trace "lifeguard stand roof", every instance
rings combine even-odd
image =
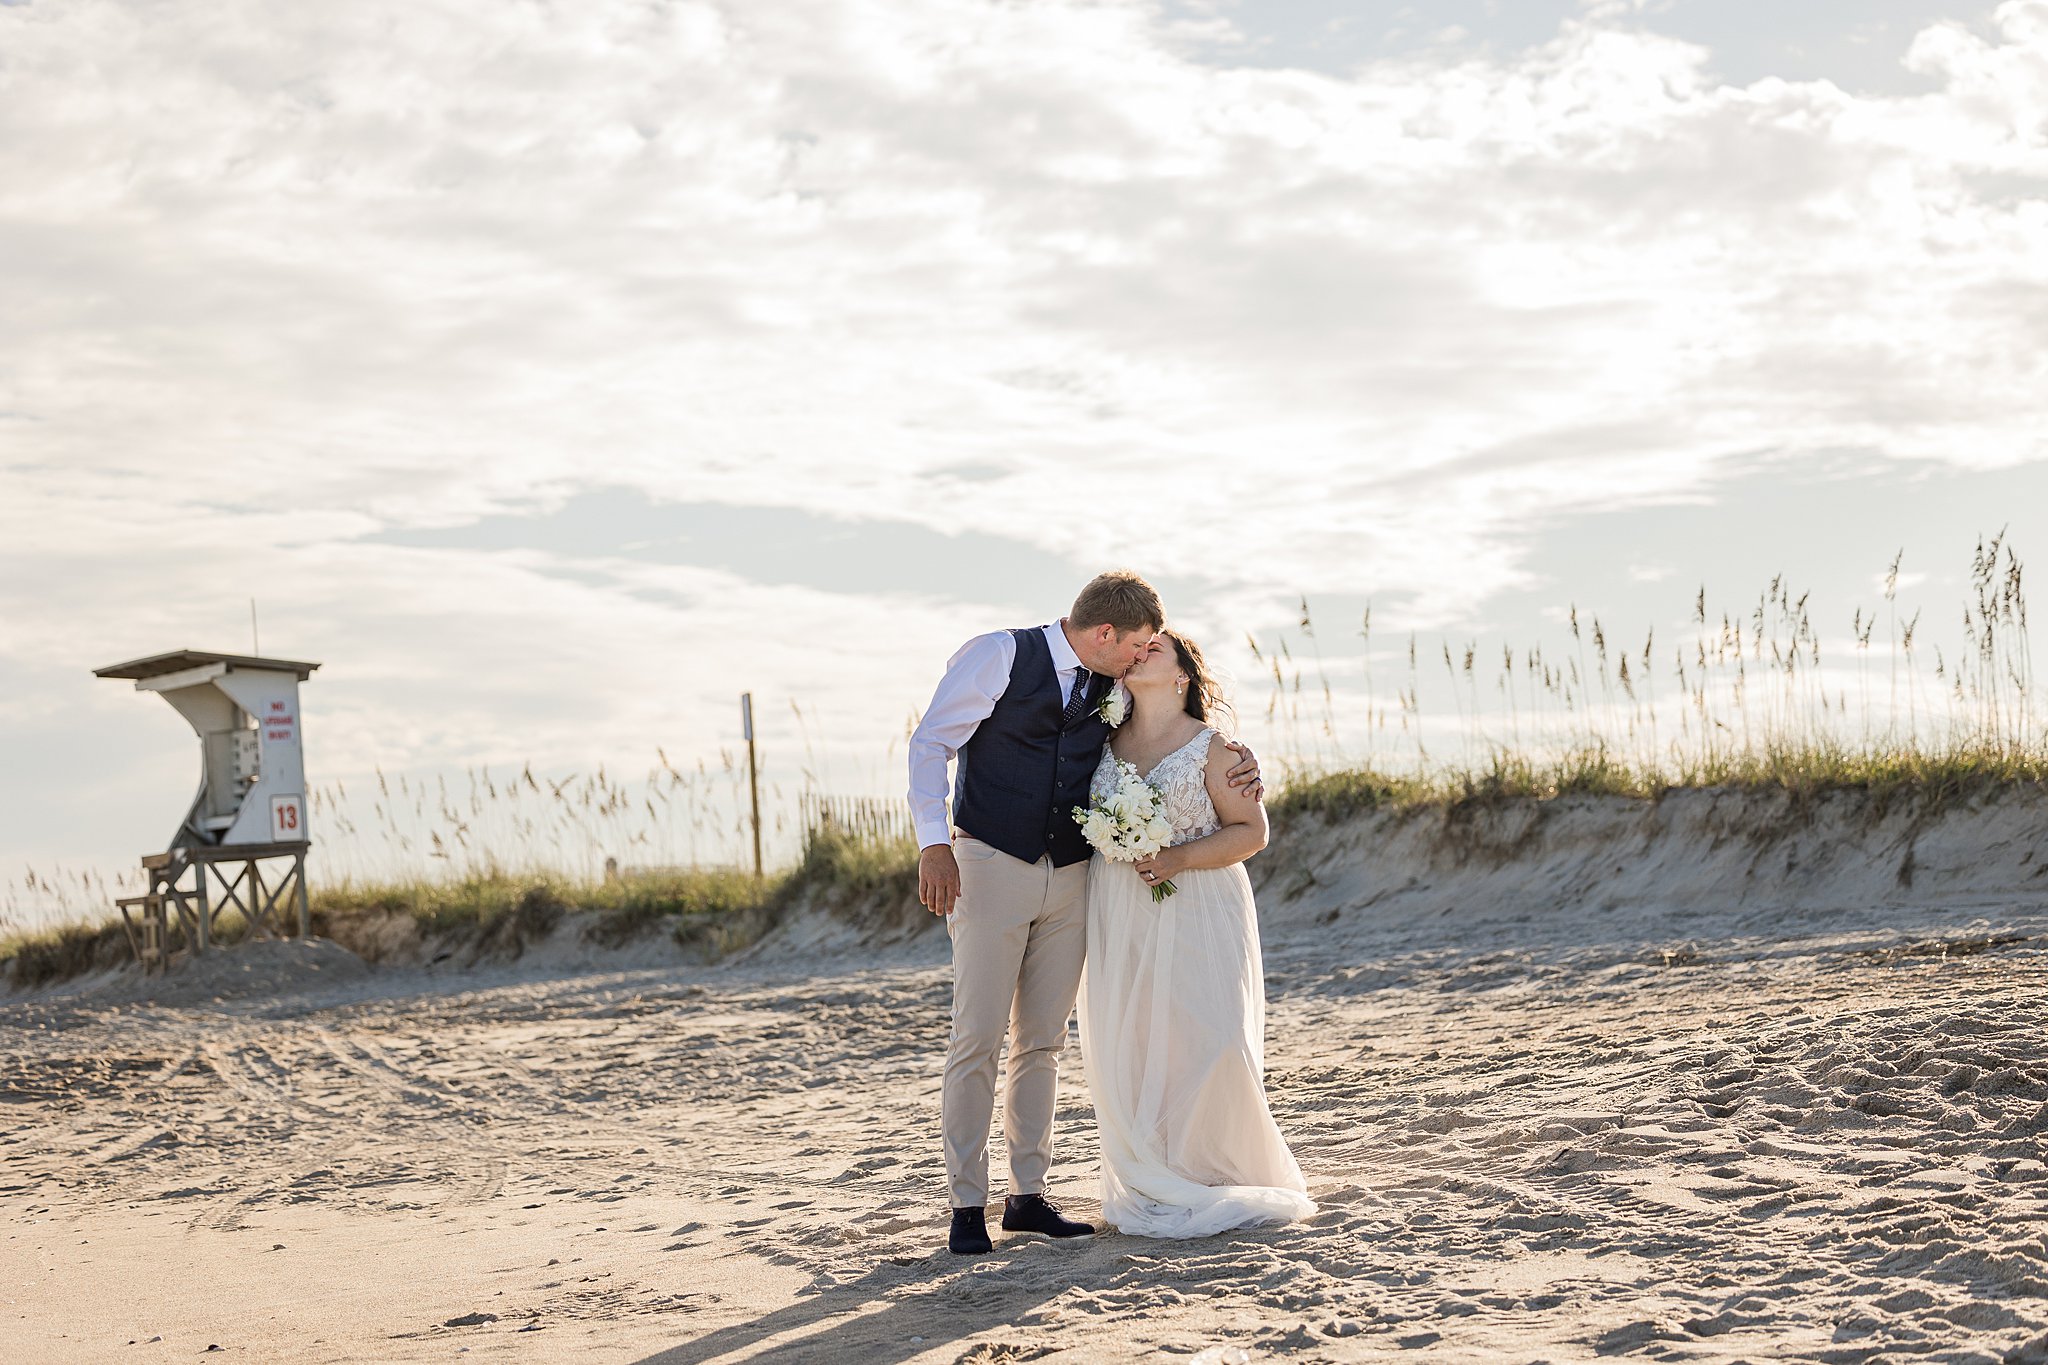
[[[316,662],[310,662],[189,650],[178,650],[93,670],[100,678],[141,680],[212,664],[224,664],[232,667],[294,673],[303,682],[321,665]]]

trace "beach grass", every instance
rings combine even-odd
[[[606,878],[583,878],[542,870],[488,870],[451,878],[315,881],[309,905],[312,932],[347,943],[354,927],[380,919],[410,921],[422,939],[459,939],[478,951],[516,952],[552,932],[569,912],[588,914],[584,937],[614,947],[659,934],[717,957],[757,941],[787,910],[803,901],[845,907],[857,904],[910,906],[916,898],[917,850],[913,840],[814,831],[797,862],[759,876],[734,868],[674,868]],[[1440,769],[1428,774],[1349,767],[1291,772],[1267,798],[1277,827],[1302,817],[1332,821],[1377,814],[1453,813],[1479,805],[1597,796],[1650,803],[1681,790],[1789,795],[1796,803],[1836,791],[1864,793],[1873,819],[1904,802],[1926,813],[2019,787],[2048,785],[2048,754],[1982,745],[1861,751],[1821,745],[1774,747],[1669,770],[1639,767],[1593,744],[1549,759],[1500,752],[1485,767]],[[84,919],[0,938],[0,960],[15,988],[32,987],[125,963],[130,953],[118,918],[95,922]],[[215,935],[224,946],[245,938],[247,927],[231,913],[222,918]]]
[[[1361,675],[1333,680],[1322,630],[1303,597],[1296,628],[1248,644],[1268,683],[1263,709],[1276,816],[1413,809],[1498,800],[1600,795],[1651,800],[1678,789],[1778,790],[1799,801],[1833,791],[1866,791],[1880,814],[1896,798],[1933,808],[1971,795],[2048,779],[2048,718],[2040,709],[2022,562],[2003,532],[1980,540],[1971,557],[1954,653],[1931,644],[1899,599],[1904,551],[1880,574],[1881,601],[1855,605],[1832,633],[1816,620],[1817,605],[1781,575],[1741,604],[1717,608],[1702,585],[1682,623],[1665,622],[1626,647],[1600,618],[1572,604],[1562,613],[1569,637],[1528,646],[1441,638],[1426,648],[1414,633],[1387,646],[1368,605],[1354,634]]]
[[[1462,809],[1484,803],[1606,797],[1653,802],[1681,789],[1786,794],[1796,805],[1835,792],[1865,792],[1873,819],[1905,800],[1922,812],[2048,780],[2048,718],[2040,710],[2021,560],[2002,534],[1981,540],[1972,556],[1953,654],[1927,639],[1899,597],[1903,551],[1881,577],[1881,602],[1858,605],[1832,634],[1816,623],[1812,596],[1779,577],[1740,605],[1714,606],[1703,586],[1684,613],[1625,648],[1598,615],[1567,609],[1568,637],[1523,647],[1439,638],[1428,648],[1412,633],[1388,645],[1368,606],[1356,632],[1363,675],[1333,683],[1327,633],[1303,597],[1296,627],[1248,644],[1268,694],[1236,700],[1241,711],[1264,711],[1259,745],[1274,820]],[[722,950],[749,941],[799,898],[914,900],[916,851],[901,798],[829,797],[816,787],[806,727],[805,786],[795,793],[764,783],[761,824],[772,862],[763,877],[736,866],[753,854],[744,756],[727,750],[678,764],[662,749],[639,775],[594,768],[558,776],[503,765],[432,776],[385,772],[315,788],[310,799],[325,840],[311,878],[314,932],[370,917],[403,917],[428,936],[462,933],[522,943],[548,931],[570,910],[592,914],[588,934],[618,944],[655,931]],[[46,866],[0,888],[0,955],[17,983],[67,976],[126,957],[119,921],[95,917],[133,877]]]
[[[315,882],[308,898],[311,932],[343,942],[353,937],[350,926],[393,917],[410,922],[423,938],[460,937],[481,948],[513,948],[548,935],[569,912],[589,914],[583,933],[593,942],[615,947],[656,933],[720,954],[757,939],[779,915],[806,898],[844,905],[876,899],[914,899],[917,851],[912,840],[867,837],[828,829],[812,833],[798,862],[760,876],[734,868],[668,868],[605,878],[580,878],[542,870],[476,872],[456,878]],[[118,917],[97,921],[82,919],[0,938],[0,958],[14,987],[32,987],[127,961],[129,949]],[[248,937],[248,925],[232,910],[217,920],[215,940],[229,946]]]
[[[0,962],[6,963],[8,983],[20,989],[78,976],[93,970],[121,964],[129,955],[125,934],[118,919],[96,921],[80,920],[35,929],[15,931],[0,939]]]
[[[1930,751],[1917,749],[1859,750],[1812,743],[1733,753],[1669,767],[1631,763],[1596,744],[1547,759],[1503,751],[1483,768],[1442,768],[1425,775],[1360,767],[1291,772],[1267,802],[1276,821],[1309,814],[1330,819],[1378,811],[1413,812],[1511,800],[1549,801],[1577,795],[1655,801],[1675,791],[1780,792],[1800,801],[1833,792],[1862,792],[1874,797],[1873,812],[1879,815],[1902,799],[1926,811],[2013,786],[2048,784],[2048,750],[1962,745]]]
[[[354,915],[395,914],[411,917],[426,933],[439,934],[465,929],[486,929],[519,916],[544,917],[572,909],[592,912],[614,927],[615,938],[629,937],[640,928],[674,917],[722,913],[757,906],[771,895],[777,882],[726,869],[672,869],[629,878],[591,879],[544,871],[483,871],[448,880],[344,881],[315,887],[309,898],[312,916],[323,921]]]

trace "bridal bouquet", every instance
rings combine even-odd
[[[1088,843],[1110,861],[1136,863],[1152,856],[1170,844],[1173,828],[1164,813],[1162,796],[1158,789],[1139,775],[1134,764],[1118,759],[1115,765],[1116,787],[1087,807],[1073,807],[1073,814]],[[1151,892],[1155,904],[1177,892],[1171,880],[1166,880],[1152,885]]]

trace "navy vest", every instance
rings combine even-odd
[[[958,752],[954,820],[960,830],[1028,864],[1049,855],[1054,866],[1061,867],[1086,860],[1092,853],[1071,813],[1074,807],[1089,804],[1089,786],[1111,728],[1095,712],[1113,682],[1099,673],[1091,678],[1080,713],[1065,729],[1061,722],[1066,703],[1043,631],[1035,627],[1010,631],[1017,645],[1008,683],[992,712]]]

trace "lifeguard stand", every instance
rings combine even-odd
[[[150,883],[146,895],[118,900],[137,957],[147,969],[161,969],[168,960],[171,909],[192,950],[203,953],[212,945],[218,913],[231,906],[240,912],[253,935],[275,936],[287,901],[295,907],[298,937],[309,932],[304,860],[310,845],[307,825],[299,686],[320,664],[280,659],[181,650],[93,670],[98,677],[134,681],[135,690],[160,693],[192,726],[202,742],[202,771],[198,792],[165,852],[141,858]]]

